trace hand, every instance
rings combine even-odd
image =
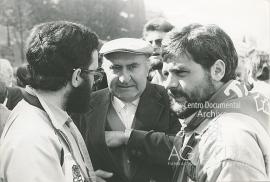
[[[122,131],[105,131],[105,137],[106,143],[108,147],[116,147],[126,144],[128,139],[124,132]]]
[[[111,178],[113,175],[113,173],[101,170],[100,168],[99,170],[97,170],[95,171],[96,179],[97,182],[106,182],[105,178],[106,179]]]

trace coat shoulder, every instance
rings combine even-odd
[[[166,103],[166,106],[169,102],[169,97],[167,92],[165,88],[162,86],[155,84],[150,83],[149,86],[149,90],[151,90],[151,96],[156,96],[156,98],[157,98],[162,102]]]
[[[110,89],[106,88],[104,89],[103,89],[96,91],[91,94],[91,103],[94,103],[100,101],[100,99],[104,98],[104,96],[109,94],[109,90]]]
[[[163,86],[151,83],[148,85],[157,91],[157,92],[165,94],[167,93],[165,88]]]

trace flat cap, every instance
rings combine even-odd
[[[143,54],[148,55],[150,56],[153,52],[153,47],[147,42],[143,40],[134,38],[119,38],[105,43],[101,48],[100,51],[101,54],[105,55],[110,53],[121,52],[125,52],[137,54]]]

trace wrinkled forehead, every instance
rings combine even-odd
[[[192,55],[187,52],[188,51],[182,51],[184,52],[174,53],[168,53],[163,55],[163,61],[167,63],[182,63],[187,62],[185,63],[192,62],[194,61]]]

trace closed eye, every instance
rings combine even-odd
[[[177,76],[182,77],[188,74],[190,71],[184,70],[180,70],[182,69],[178,70],[171,70],[171,72]]]

